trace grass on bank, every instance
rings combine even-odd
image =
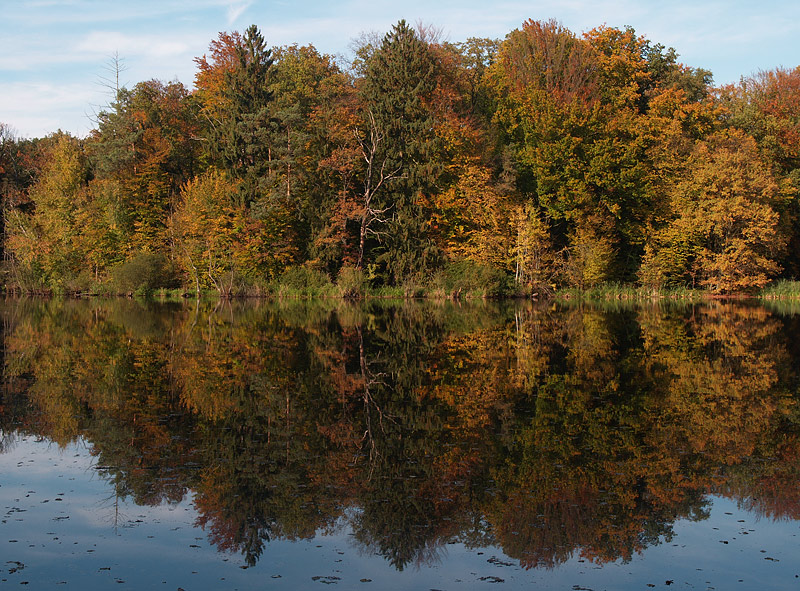
[[[762,299],[772,300],[779,299],[800,299],[800,281],[790,280],[778,280],[762,289],[758,297]]]
[[[327,298],[360,299],[364,298],[387,299],[502,299],[517,298],[566,300],[596,302],[639,302],[664,300],[684,302],[698,302],[711,296],[708,291],[683,287],[656,289],[631,284],[608,283],[586,289],[566,288],[556,290],[551,296],[521,289],[510,279],[498,275],[482,276],[449,269],[425,281],[408,281],[398,286],[372,286],[364,272],[350,268],[333,281],[323,273],[302,268],[291,268],[280,277],[265,285],[245,287],[232,295],[278,299],[304,299]],[[800,300],[800,281],[778,280],[751,297],[767,300]],[[162,288],[152,293],[160,299],[177,299],[196,296],[183,290]],[[219,297],[219,293],[213,290],[204,290],[200,297]]]
[[[612,301],[642,301],[669,300],[689,302],[697,302],[711,297],[720,297],[706,290],[694,289],[686,287],[678,287],[662,289],[656,289],[639,286],[633,284],[608,283],[582,290],[575,288],[566,288],[557,291],[554,297],[559,300],[574,300],[607,302]],[[755,298],[765,300],[789,300],[800,299],[800,281],[788,280],[777,280],[756,293],[727,294],[723,297],[736,297]]]
[[[269,281],[249,279],[233,275],[216,278],[221,290],[205,287],[198,292],[189,285],[183,285],[166,257],[143,253],[116,268],[103,282],[85,274],[56,286],[46,286],[34,281],[20,283],[16,290],[7,286],[7,293],[40,294],[45,295],[155,298],[161,300],[177,300],[189,298],[214,299],[225,297],[280,299],[309,299],[324,298],[347,299],[377,298],[382,299],[502,299],[517,298],[550,299],[566,301],[610,302],[676,301],[693,303],[713,296],[708,291],[685,288],[655,289],[621,283],[607,283],[586,289],[562,288],[553,292],[552,285],[540,290],[520,286],[504,271],[487,265],[466,261],[452,262],[432,275],[409,278],[400,285],[380,286],[371,271],[344,266],[334,278],[319,270],[302,266],[288,267],[277,277]],[[764,300],[800,300],[800,281],[777,280],[759,292],[746,295]]]
[[[390,286],[375,285],[368,271],[351,267],[343,267],[334,280],[323,272],[305,267],[289,267],[278,277],[266,285],[265,296],[279,298],[334,298],[357,299],[365,298],[398,299],[428,298],[433,299],[477,299],[519,297],[513,282],[503,271],[473,263],[460,262],[449,265],[432,276],[409,278],[400,285]]]
[[[663,289],[656,289],[629,284],[615,283],[611,282],[581,290],[577,288],[568,288],[557,290],[553,299],[560,300],[605,301],[639,301],[672,300],[688,302],[700,301],[704,296],[705,292],[698,290],[682,287]]]

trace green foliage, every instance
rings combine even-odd
[[[436,267],[441,261],[441,253],[429,236],[427,214],[421,197],[433,190],[441,165],[436,156],[437,143],[434,134],[434,116],[430,106],[436,86],[437,64],[429,46],[403,21],[399,21],[384,38],[379,48],[370,56],[360,91],[365,107],[365,126],[375,139],[381,138],[371,156],[373,165],[367,174],[390,175],[373,182],[389,182],[376,203],[370,205],[375,210],[380,210],[389,220],[380,231],[378,243],[373,246],[378,254],[373,260],[382,264],[390,281],[399,284],[417,274]]]
[[[363,270],[350,266],[343,266],[339,271],[336,281],[336,285],[339,290],[341,297],[348,299],[359,299],[363,298],[368,288],[369,283]]]
[[[95,173],[92,190],[101,202],[95,219],[88,219],[99,248],[92,255],[94,265],[98,270],[114,264],[114,246],[121,248],[127,253],[137,250],[167,251],[167,220],[173,201],[183,184],[200,171],[202,159],[199,142],[198,104],[183,85],[177,82],[165,83],[153,80],[136,84],[132,90],[121,88],[111,108],[100,113],[98,127],[87,145]]]
[[[549,228],[540,212],[536,211],[534,207],[530,204],[518,210],[515,221],[517,232],[515,248],[515,281],[533,294],[550,295],[556,286],[557,268],[557,258],[554,252]]]
[[[498,107],[495,118],[505,135],[521,173],[517,186],[531,197],[531,206],[558,224],[555,245],[570,247],[569,265],[565,278],[572,285],[587,286],[611,279],[630,279],[638,264],[637,254],[653,199],[648,130],[638,104],[647,75],[639,40],[630,32],[603,28],[580,40],[556,22],[529,22],[509,36],[489,74],[496,88]]]
[[[623,307],[631,302],[662,302],[666,301],[689,302],[698,302],[702,300],[704,292],[684,287],[661,288],[657,289],[652,287],[612,282],[600,284],[585,290],[570,288],[559,290],[554,294],[555,299],[568,303],[569,301],[590,302],[607,307],[616,303]]]
[[[224,84],[222,89],[223,109],[218,120],[212,124],[210,134],[211,150],[218,163],[234,178],[240,180],[241,204],[246,206],[258,201],[266,194],[267,185],[272,174],[270,151],[273,143],[270,122],[269,104],[274,97],[269,88],[269,71],[273,61],[270,51],[266,46],[263,36],[255,25],[251,25],[242,37],[237,38],[233,47],[233,66],[224,72]]]
[[[485,80],[486,71],[496,58],[501,43],[498,39],[478,38],[472,37],[463,42],[456,43],[455,48],[458,52],[460,59],[460,66],[463,72],[465,87],[465,98],[468,104],[470,112],[488,120],[492,117],[494,107],[490,89]]]
[[[800,282],[793,280],[779,280],[771,283],[762,288],[758,293],[759,297],[763,299],[800,299]]]
[[[175,273],[169,260],[163,255],[159,253],[141,252],[112,270],[112,274],[114,285],[120,293],[150,296],[156,289],[172,287],[175,283]]]
[[[617,251],[614,239],[614,221],[608,216],[604,216],[599,213],[581,218],[569,235],[569,246],[562,264],[561,273],[566,283],[583,289],[595,286],[611,279],[615,276],[614,267]]]
[[[463,297],[480,297],[489,298],[506,297],[514,294],[513,281],[505,271],[494,266],[464,260],[450,263],[443,268],[433,280],[432,288],[434,293],[440,290],[445,297],[452,297],[457,299]]]
[[[329,284],[330,280],[327,275],[319,271],[305,267],[288,267],[279,277],[279,283],[282,285],[292,289],[303,290],[315,290]]]

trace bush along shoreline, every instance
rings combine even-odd
[[[735,299],[765,301],[800,300],[800,282],[784,280],[777,281],[760,290],[747,293],[718,294],[708,290],[684,288],[659,289],[632,284],[609,283],[582,289],[568,287],[559,289],[552,285],[538,288],[531,286],[523,290],[510,278],[482,269],[468,271],[469,267],[460,266],[424,280],[410,281],[398,286],[372,285],[366,273],[354,268],[343,268],[335,281],[317,270],[300,267],[291,267],[274,280],[257,284],[232,283],[220,289],[203,288],[198,291],[154,280],[154,275],[147,273],[137,281],[132,281],[128,272],[120,273],[118,283],[96,285],[84,290],[71,291],[66,289],[26,291],[18,289],[6,289],[6,296],[61,297],[83,298],[102,297],[120,297],[167,300],[261,299],[265,300],[316,299],[364,300],[369,299],[407,300],[412,299],[447,300],[521,300],[599,303],[642,303],[658,301],[671,301],[689,303],[720,299]],[[135,264],[126,269],[136,269]]]

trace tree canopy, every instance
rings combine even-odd
[[[210,287],[224,294],[261,291],[286,272],[379,287],[436,286],[459,293],[466,286],[484,286],[484,293],[548,293],[560,287],[589,287],[606,282],[628,282],[657,288],[673,286],[701,287],[719,293],[746,292],[800,272],[800,67],[745,75],[739,84],[715,88],[710,71],[680,63],[678,53],[627,28],[602,25],[579,36],[554,20],[528,20],[501,40],[474,38],[455,43],[439,40],[433,28],[398,22],[384,37],[364,38],[352,64],[340,64],[310,46],[270,47],[257,26],[218,35],[198,59],[194,91],[179,83],[150,80],[117,89],[113,102],[98,115],[97,128],[83,140],[58,133],[40,140],[17,140],[6,126],[0,127],[0,169],[4,214],[4,283],[8,290],[63,292],[124,291],[172,286],[194,291]]]

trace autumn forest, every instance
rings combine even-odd
[[[444,295],[548,295],[559,289],[625,283],[650,289],[695,288],[717,293],[753,292],[778,279],[798,277],[800,266],[800,67],[751,73],[734,85],[714,86],[710,71],[681,64],[676,51],[637,34],[632,28],[599,27],[578,36],[555,21],[528,21],[501,40],[443,41],[436,28],[398,22],[384,37],[364,35],[348,61],[319,53],[313,46],[270,47],[257,27],[219,35],[196,61],[194,87],[154,79],[114,89],[108,105],[97,113],[95,129],[83,139],[59,131],[40,139],[21,139],[0,123],[0,182],[3,212],[3,282],[8,293],[148,293],[161,288],[225,296],[274,294],[287,287],[331,289],[340,295],[357,297],[369,289],[392,289],[407,295],[421,289]]]

